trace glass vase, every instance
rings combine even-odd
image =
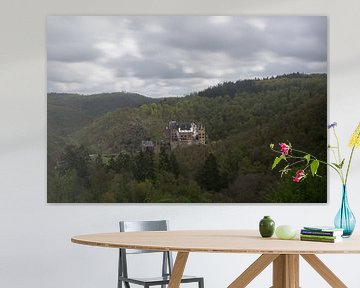
[[[335,218],[334,223],[335,227],[338,228],[342,228],[343,230],[343,238],[347,238],[351,236],[353,232],[355,227],[356,221],[355,217],[350,208],[348,202],[347,192],[347,188],[346,185],[343,185],[342,190],[342,197],[341,206]]]

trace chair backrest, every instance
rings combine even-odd
[[[171,252],[167,251],[164,252],[162,251],[138,250],[134,249],[119,249],[119,276],[128,277],[127,266],[127,259],[126,255],[129,254],[152,253],[159,253],[159,252],[163,253],[162,270],[162,276],[171,275],[172,271],[173,261]],[[120,232],[126,232],[149,231],[167,231],[169,227],[167,220],[160,220],[156,221],[119,221],[120,228]]]
[[[167,231],[169,226],[167,220],[157,220],[153,221],[120,221],[120,231],[123,232],[147,231]]]
[[[167,231],[169,226],[167,220],[158,220],[154,221],[121,221],[119,222],[120,228],[120,232],[127,232],[148,231]],[[160,251],[141,250],[131,249],[130,249],[126,249],[126,254],[130,254],[151,253],[155,253]]]

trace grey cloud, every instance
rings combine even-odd
[[[93,61],[100,57],[100,54],[98,50],[87,47],[81,43],[57,43],[48,47],[48,61],[72,62],[80,62]]]
[[[49,61],[48,64],[48,71],[47,75],[48,81],[52,81],[66,83],[72,83],[76,82],[80,83],[84,81],[85,77],[78,74],[72,70],[67,63]]]
[[[281,57],[287,56],[302,59],[305,61],[327,61],[327,21],[326,17],[297,17],[285,17],[279,20],[282,21],[271,21],[271,24],[267,28],[266,38],[267,36],[268,49],[276,53]]]
[[[213,18],[205,16],[49,16],[48,21],[48,89],[72,90],[76,89],[90,93],[112,91],[108,89],[132,91],[155,97],[161,97],[167,95],[181,95],[204,88],[210,83],[256,77],[263,77],[294,72],[303,72],[308,73],[327,72],[327,22],[326,17],[275,16],[269,17],[241,16],[222,18]],[[69,65],[80,62],[85,64],[78,66]]]
[[[95,61],[100,55],[99,51],[94,48],[93,44],[95,40],[94,36],[88,31],[90,27],[87,27],[86,22],[84,23],[85,18],[79,17],[73,17],[49,16],[47,20],[47,55],[48,61],[75,62]]]

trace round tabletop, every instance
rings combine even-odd
[[[275,238],[262,238],[257,230],[192,230],[188,231],[174,231],[128,232],[103,233],[75,236],[70,240],[75,243],[94,246],[133,249],[150,250],[171,251],[194,252],[240,253],[283,254],[318,254],[360,253],[360,239],[359,235],[355,235],[338,243],[329,243],[301,241],[297,238],[290,240],[282,240]]]

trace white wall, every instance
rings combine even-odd
[[[337,0],[305,0],[301,1],[281,0],[264,1],[258,0],[241,1],[237,0],[210,1],[170,0],[106,0],[100,1],[78,0],[66,0],[56,1],[36,0],[30,1],[11,0],[2,2],[0,13],[0,287],[19,288],[116,287],[116,250],[81,246],[70,244],[70,237],[77,234],[106,231],[116,231],[118,219],[155,219],[166,218],[171,221],[172,229],[188,229],[257,228],[258,220],[264,215],[272,215],[278,224],[288,223],[299,227],[304,224],[331,224],[340,202],[340,184],[335,174],[331,174],[328,205],[97,205],[51,205],[46,203],[46,45],[45,32],[47,15],[65,14],[84,15],[115,14],[218,14],[327,15],[329,24],[329,121],[338,121],[342,144],[346,145],[350,134],[359,120],[360,48],[359,28],[360,24],[360,2],[356,0],[341,1]],[[251,255],[191,254],[186,272],[205,276],[207,288],[225,287],[257,256]],[[357,274],[360,255],[321,256],[350,287],[360,287],[360,279]],[[350,201],[355,214],[360,220],[360,183],[356,177],[360,175],[360,151],[357,152],[349,185]],[[302,261],[301,268],[301,287],[329,287]],[[269,287],[271,272],[268,268],[250,287]]]

